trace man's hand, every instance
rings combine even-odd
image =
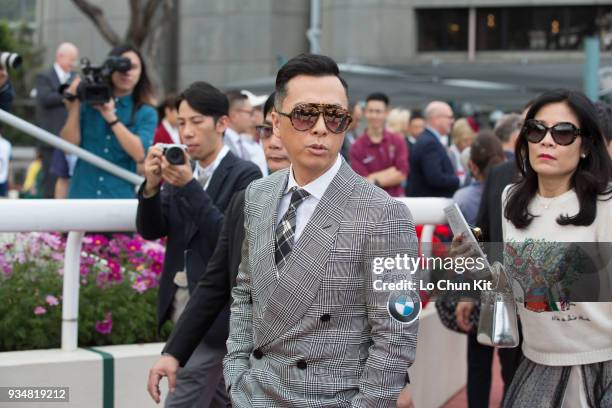
[[[406,384],[406,385],[402,390],[398,398],[397,403],[397,408],[414,408],[415,406],[413,402],[412,395],[410,389],[410,384]]]
[[[167,375],[168,379],[169,389],[172,394],[176,388],[176,376],[179,369],[179,361],[171,355],[165,355],[160,357],[160,358],[150,370],[149,373],[147,389],[154,402],[159,403],[161,398],[161,394],[159,388],[160,379]]]
[[[161,167],[163,155],[162,149],[154,145],[149,148],[144,164],[144,174],[146,181],[143,193],[146,198],[151,197],[157,193],[162,179],[162,167]]]
[[[101,105],[94,105],[94,108],[100,112],[104,119],[107,123],[111,123],[117,120],[117,118],[114,99],[112,97],[109,101]]]
[[[473,302],[467,301],[458,302],[455,310],[456,320],[458,328],[467,333],[471,331],[473,325],[469,322],[469,318],[475,306]]]
[[[185,157],[185,163],[181,165],[173,165],[168,162],[165,157],[162,156],[161,166],[163,179],[173,186],[179,187],[183,187],[193,179],[193,172],[191,167],[189,158],[185,150],[183,153]]]

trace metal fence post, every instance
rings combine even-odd
[[[80,273],[80,257],[82,240],[84,232],[69,231],[66,247],[64,267],[63,286],[62,319],[62,327],[61,348],[65,351],[73,351],[77,349],[78,345],[78,323],[79,301]]]

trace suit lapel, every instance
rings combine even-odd
[[[220,194],[225,180],[233,167],[237,158],[230,152],[222,159],[217,168],[213,173],[206,191],[215,205],[219,205]],[[189,244],[198,231],[198,226],[194,223],[187,223],[186,230],[186,243]]]
[[[314,211],[304,230],[296,243],[285,267],[276,280],[276,266],[274,265],[272,279],[266,279],[267,291],[262,319],[263,325],[268,326],[263,330],[259,332],[263,334],[258,346],[262,346],[274,340],[294,326],[301,319],[316,297],[326,272],[328,258],[334,247],[336,234],[344,214],[344,206],[352,191],[357,177],[343,160],[342,166],[330,184]],[[274,247],[272,243],[272,250],[269,257],[274,264]],[[272,228],[272,236],[274,240],[274,233]]]

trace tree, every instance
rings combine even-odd
[[[78,8],[89,18],[105,40],[112,46],[116,46],[122,43],[128,43],[139,49],[143,54],[148,63],[150,76],[161,86],[160,76],[155,67],[151,62],[157,60],[159,48],[152,46],[157,42],[158,38],[166,24],[171,20],[171,13],[176,4],[176,0],[129,0],[130,20],[125,36],[121,37],[113,28],[101,8],[86,0],[72,0],[73,4]]]

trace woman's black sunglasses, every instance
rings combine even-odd
[[[285,113],[277,111],[280,115],[285,116],[289,118],[294,128],[299,131],[305,131],[314,127],[320,115],[322,114],[326,128],[331,132],[336,134],[344,132],[348,127],[352,121],[352,117],[347,109],[337,105],[307,103],[295,105],[290,113]]]
[[[523,134],[530,143],[537,143],[541,142],[549,131],[553,139],[556,144],[564,146],[572,144],[579,135],[581,135],[581,130],[571,123],[567,122],[561,122],[549,127],[540,121],[533,119],[529,119],[524,123],[522,131]]]

